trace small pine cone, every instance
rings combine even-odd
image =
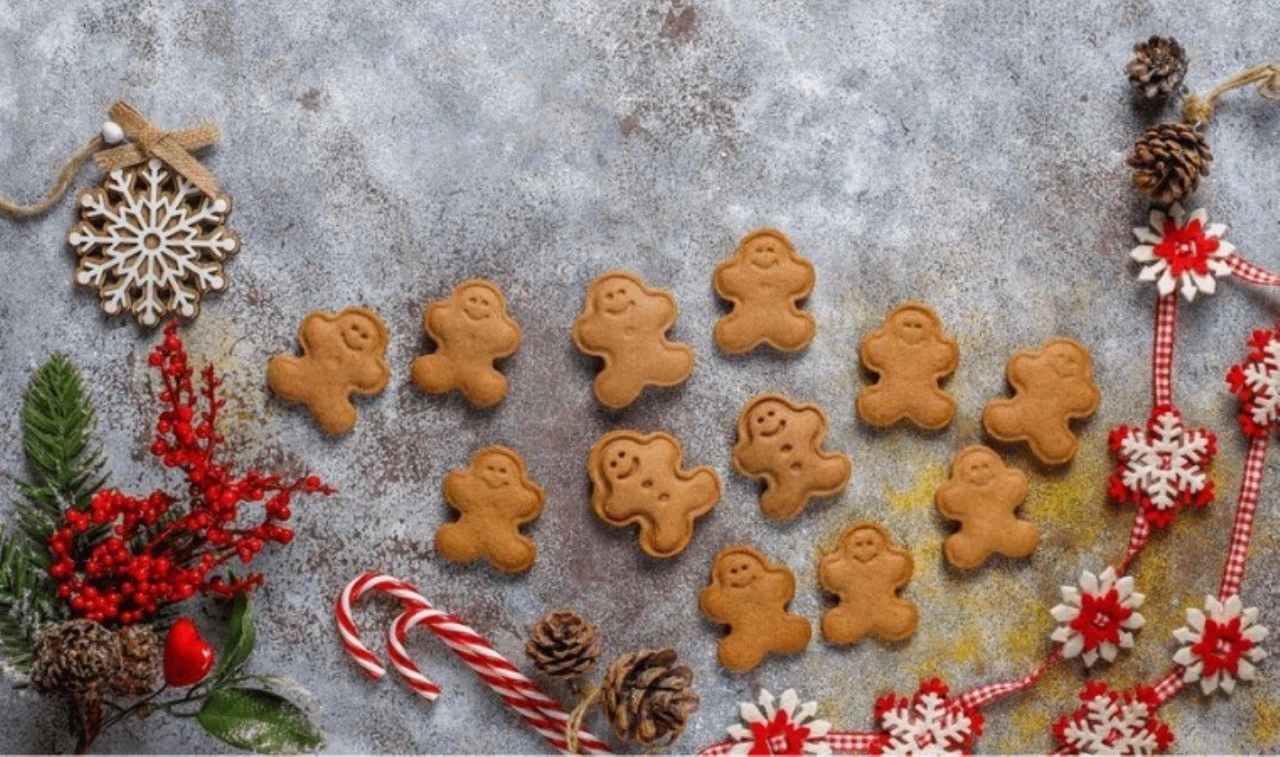
[[[576,612],[565,610],[552,612],[531,627],[524,651],[540,673],[554,678],[569,679],[578,677],[594,666],[601,654],[600,634],[598,628],[592,625]]]
[[[118,672],[121,666],[121,644],[117,636],[96,622],[84,620],[71,620],[51,626],[42,633],[34,646],[31,670],[31,680],[37,690],[44,694],[64,693],[80,696],[95,696],[100,692],[102,684]]]
[[[1133,182],[1139,193],[1154,201],[1165,204],[1179,202],[1197,189],[1202,176],[1207,175],[1213,158],[1210,148],[1199,128],[1188,124],[1169,122],[1154,125],[1146,129],[1136,141],[1133,151],[1125,162],[1134,169]]]
[[[607,668],[601,687],[601,707],[617,738],[647,746],[659,741],[670,744],[685,730],[687,720],[699,707],[699,697],[688,688],[694,675],[688,666],[678,665],[676,651],[669,649],[643,650],[620,657]]]
[[[109,681],[112,691],[125,698],[138,698],[153,692],[158,684],[162,667],[162,646],[159,638],[150,625],[133,625],[119,629],[115,634],[120,643],[122,663],[119,670]]]
[[[1135,57],[1126,65],[1130,84],[1147,100],[1165,100],[1180,90],[1187,68],[1187,60],[1184,49],[1175,39],[1155,36],[1134,46]]]

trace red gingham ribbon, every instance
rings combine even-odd
[[[821,740],[831,749],[832,753],[843,754],[868,754],[876,744],[884,739],[884,734],[877,732],[853,731],[831,731]],[[725,740],[705,748],[697,753],[701,757],[722,757],[729,754],[733,747],[741,742]],[[784,743],[777,746],[773,754],[785,754],[787,745]]]
[[[564,733],[569,716],[559,705],[544,694],[508,660],[495,650],[486,639],[455,616],[436,609],[410,584],[382,574],[366,572],[345,587],[336,604],[335,615],[344,649],[370,677],[376,680],[386,673],[378,658],[361,642],[352,617],[352,604],[368,591],[386,593],[400,600],[405,609],[388,630],[388,656],[408,685],[427,702],[434,701],[441,689],[423,675],[404,649],[404,640],[408,631],[419,625],[426,625],[443,641],[493,690],[536,731],[555,748],[563,752],[569,751]],[[581,750],[589,754],[609,754],[609,746],[587,731],[579,731],[577,735]]]
[[[1167,674],[1155,684],[1152,688],[1156,696],[1157,705],[1162,705],[1181,690],[1184,686],[1183,677],[1183,668],[1177,665],[1172,671]]]
[[[1264,286],[1275,287],[1280,286],[1280,276],[1252,263],[1237,255],[1231,255],[1227,260],[1227,264],[1233,275],[1247,282]]]
[[[1178,296],[1175,292],[1159,297],[1157,305],[1155,327],[1153,357],[1153,389],[1155,406],[1172,406],[1172,380],[1173,362],[1178,310]]]
[[[1021,691],[1031,687],[1042,677],[1044,673],[1061,659],[1062,652],[1060,646],[1046,658],[1036,669],[1021,678],[1009,681],[984,685],[966,692],[955,701],[961,707],[966,708],[979,709],[995,700]]]
[[[1243,476],[1229,548],[1218,596],[1222,600],[1239,592],[1245,568],[1253,523],[1260,494],[1269,435],[1252,438],[1245,460]]]
[[[1117,575],[1122,576],[1126,574],[1132,561],[1141,551],[1145,546],[1150,536],[1151,530],[1151,524],[1143,510],[1139,507],[1135,512],[1134,520],[1130,534],[1125,556],[1116,568]]]

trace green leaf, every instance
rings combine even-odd
[[[247,592],[235,595],[228,626],[228,638],[217,669],[218,674],[235,672],[247,661],[256,644],[256,631],[249,599]]]
[[[208,696],[195,718],[207,732],[231,746],[263,753],[315,751],[323,745],[324,736],[302,709],[280,695],[261,689],[239,688],[217,689]]]

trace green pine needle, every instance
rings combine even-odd
[[[65,605],[57,599],[55,586],[43,568],[38,565],[32,548],[17,541],[0,527],[0,653],[9,665],[22,673],[28,672],[35,640],[40,630],[49,623],[67,618]]]

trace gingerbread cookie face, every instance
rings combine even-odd
[[[574,324],[573,338],[578,349],[586,354],[601,358],[604,364],[594,383],[595,395],[601,404],[614,409],[621,409],[632,403],[646,386],[669,387],[683,383],[691,373],[694,363],[694,352],[688,345],[667,340],[666,333],[674,324],[679,310],[669,291],[651,288],[632,272],[616,271],[600,275],[588,288],[583,311]]]
[[[446,502],[460,515],[456,521],[438,527],[435,538],[436,552],[450,562],[463,564],[483,558],[495,568],[506,573],[525,572],[532,566],[536,556],[536,548],[532,540],[520,532],[519,527],[537,518],[543,509],[545,494],[541,487],[530,479],[523,459],[511,449],[501,446],[491,446],[478,451],[465,469],[451,471],[444,480],[443,489]]]
[[[732,304],[732,311],[717,321],[713,333],[718,346],[727,353],[738,354],[749,352],[762,344],[781,351],[797,351],[807,347],[814,337],[816,326],[812,316],[800,309],[800,302],[810,295],[816,279],[814,266],[796,253],[786,236],[774,229],[759,229],[743,237],[732,257],[717,266],[713,278],[715,293]]]
[[[741,411],[737,426],[738,439],[733,449],[733,461],[737,470],[745,476],[762,479],[765,487],[758,501],[766,517],[777,520],[789,520],[800,514],[811,498],[832,496],[843,490],[850,479],[851,463],[843,453],[822,449],[830,426],[827,417],[816,405],[797,403],[780,394],[763,394],[751,399]]]
[[[699,609],[712,622],[729,626],[728,634],[718,643],[718,657],[725,667],[736,672],[743,672],[756,667],[768,653],[795,654],[807,648],[811,635],[811,625],[807,619],[786,611],[795,593],[795,577],[787,566],[773,562],[751,547],[736,545],[721,551],[712,563],[710,584],[699,595]]]
[[[858,393],[856,405],[860,418],[873,426],[888,427],[906,418],[923,430],[939,430],[948,425],[954,416],[956,403],[953,397],[939,387],[939,382],[954,373],[959,363],[959,351],[955,342],[943,332],[942,323],[934,311],[921,303],[907,303],[893,310],[887,317],[882,327],[869,335],[861,343],[860,356],[865,368],[879,376],[877,382]]]
[[[869,634],[891,642],[906,639],[914,633],[918,624],[918,610],[914,603],[898,596],[898,591],[907,584],[913,572],[913,559],[907,551],[893,545],[891,537],[881,525],[868,521],[858,521],[843,532],[835,551],[823,558],[818,575],[822,588],[838,597],[838,604],[823,615],[821,627],[824,638],[834,644],[851,644]]]
[[[983,412],[984,427],[993,438],[1006,443],[1027,442],[1033,454],[1044,463],[1052,465],[1064,464],[1073,459],[1078,449],[1078,442],[1069,422],[1093,415],[1100,403],[1101,395],[1092,378],[1092,357],[1083,344],[1068,338],[1056,338],[1048,341],[1039,349],[1019,352],[1010,359],[1006,369],[1007,378],[1014,391],[1013,398],[992,400]]]
[[[390,379],[390,371],[384,359],[388,341],[387,329],[374,311],[361,307],[348,307],[337,313],[314,312],[303,318],[298,334],[302,356],[282,355],[273,357],[268,364],[268,385],[275,394],[285,400],[304,404],[323,430],[331,434],[342,434],[354,427],[358,414],[350,398],[352,394],[376,395],[384,389]]]
[[[1015,512],[1024,501],[1028,492],[1028,478],[1022,471],[1007,466],[993,450],[981,445],[975,445],[962,450],[953,461],[950,478],[934,495],[938,511],[944,518],[959,522],[961,529],[944,540],[944,553],[949,563],[958,568],[969,569],[981,566],[994,552],[1015,558],[1026,557],[1034,551],[1039,541],[1038,529],[1034,524],[1017,518]]]
[[[469,403],[477,407],[493,407],[505,397],[508,385],[505,376],[495,368],[494,362],[513,355],[519,347],[521,334],[518,324],[508,315],[506,299],[496,285],[487,281],[475,279],[464,282],[455,289],[449,298],[430,305],[424,313],[424,326],[427,334],[437,345],[436,352],[416,358],[412,366],[412,380],[424,392],[438,394],[457,389]]]
[[[715,472],[706,465],[687,470],[682,468],[683,448],[674,437],[664,433],[641,434],[631,431],[614,431],[600,438],[591,450],[588,460],[589,475],[593,485],[592,506],[598,517],[614,527],[639,526],[639,544],[642,550],[653,557],[666,558],[681,553],[691,539],[695,520],[711,510],[720,498],[720,481]]]

